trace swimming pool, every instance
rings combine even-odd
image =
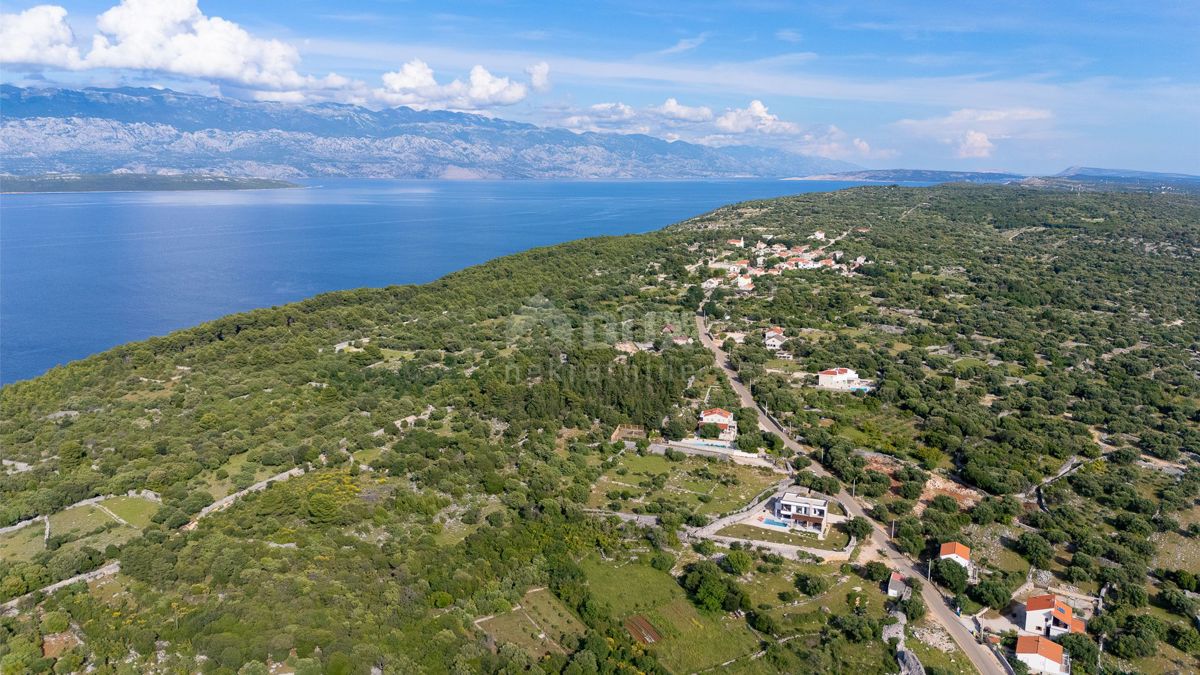
[[[763,522],[768,525],[779,527],[789,527],[789,523],[777,520],[770,518],[765,518]]]

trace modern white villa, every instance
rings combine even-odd
[[[787,492],[776,498],[774,505],[774,517],[787,523],[794,529],[814,533],[823,538],[827,529],[828,500],[795,492]]]

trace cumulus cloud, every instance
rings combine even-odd
[[[960,158],[985,158],[990,157],[994,146],[985,133],[973,130],[969,130],[964,133],[962,137],[958,142],[956,150],[956,155]]]
[[[15,14],[0,13],[0,62],[27,65],[37,65],[71,69],[79,68],[81,60],[77,49],[74,45],[75,38],[66,20],[67,12],[64,8],[50,5],[40,5]]]
[[[924,119],[905,119],[895,123],[895,127],[915,137],[933,140],[951,147],[958,158],[970,159],[991,157],[996,148],[995,141],[1038,137],[1046,132],[1054,117],[1052,111],[1024,106],[1004,109],[981,109],[967,108],[955,110],[944,116]]]
[[[431,67],[423,61],[415,59],[403,65],[400,70],[386,73],[382,77],[384,87],[376,92],[377,98],[393,105],[406,105],[418,108],[447,108],[461,110],[474,110],[500,105],[511,105],[524,99],[527,95],[527,85],[508,78],[494,75],[481,65],[472,67],[467,81],[456,79],[446,84],[438,84]]]
[[[671,120],[690,122],[702,122],[712,119],[713,113],[710,108],[703,106],[690,107],[679,103],[676,98],[670,97],[661,106],[651,107],[649,110]]]
[[[96,18],[97,34],[92,37],[90,50],[82,57],[68,23],[66,9],[53,5],[40,5],[18,14],[7,14],[0,18],[0,63],[44,66],[71,69],[107,68],[144,70],[209,79],[251,88],[281,91],[305,88],[334,88],[347,85],[349,80],[332,74],[322,79],[302,75],[295,70],[300,58],[296,48],[278,40],[256,38],[234,22],[202,14],[195,0],[123,0]]]
[[[540,92],[549,90],[550,86],[549,76],[550,68],[549,64],[543,61],[532,65],[527,68],[526,72],[530,77],[530,84],[533,89]]]
[[[716,119],[716,127],[723,132],[731,133],[794,134],[800,132],[800,127],[793,123],[781,120],[778,116],[768,111],[767,106],[759,100],[753,100],[746,108],[736,109],[730,109]]]
[[[620,102],[602,102],[580,109],[570,110],[559,122],[562,126],[575,131],[605,131],[623,133],[649,133],[651,129],[643,114],[631,106]]]
[[[300,54],[294,46],[280,40],[257,37],[232,21],[203,14],[196,0],[123,0],[97,17],[96,32],[86,53],[82,54],[67,20],[67,9],[53,5],[40,5],[16,14],[0,14],[0,63],[74,70],[97,68],[144,71],[198,78],[229,87],[254,99],[293,102],[334,99],[355,103],[380,103],[473,110],[515,103],[526,98],[529,86],[541,92],[549,88],[549,64],[542,62],[528,67],[529,85],[492,74],[480,64],[471,69],[468,79],[439,84],[428,65],[418,60],[408,62],[400,70],[383,74],[383,87],[372,89],[368,84],[332,73],[320,78],[299,72]]]

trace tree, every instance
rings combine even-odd
[[[927,607],[914,588],[912,593],[908,598],[900,600],[897,604],[906,617],[909,622],[916,622],[923,618],[927,612]]]
[[[733,550],[724,557],[723,563],[728,572],[736,576],[740,576],[746,574],[751,568],[753,564],[753,559],[750,554],[742,550]]]
[[[861,573],[863,577],[869,580],[877,582],[882,582],[890,576],[891,571],[884,563],[877,561],[871,561],[862,567]]]
[[[993,579],[987,579],[971,587],[969,594],[975,600],[994,609],[1001,610],[1008,606],[1011,599],[1011,591],[1007,585],[1000,581]]]
[[[933,562],[933,578],[941,584],[956,594],[962,593],[967,588],[968,580],[968,572],[964,567],[949,559],[940,559]]]
[[[1063,636],[1059,642],[1070,656],[1072,663],[1072,672],[1081,675],[1087,675],[1093,672],[1099,652],[1096,643],[1085,634],[1072,633]]]
[[[830,587],[831,583],[828,578],[820,575],[803,573],[797,573],[795,584],[798,590],[807,595],[812,596],[817,596],[822,594]]]
[[[849,535],[857,539],[861,540],[868,536],[872,529],[870,522],[865,518],[857,516],[844,523],[844,527]]]
[[[1053,549],[1043,536],[1037,533],[1031,532],[1023,532],[1016,544],[1017,550],[1029,561],[1032,566],[1042,569],[1048,568],[1053,553]]]

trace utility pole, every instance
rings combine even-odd
[[[894,540],[895,524],[895,519],[893,518],[891,522],[891,531],[890,538]]]

